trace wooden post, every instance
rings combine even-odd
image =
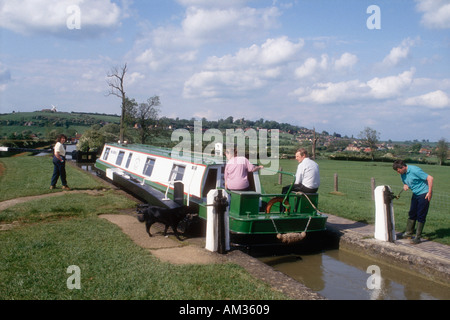
[[[336,172],[334,175],[334,192],[338,192],[338,175]]]
[[[371,180],[371,188],[372,200],[376,199],[375,198],[375,178],[372,177]]]
[[[282,183],[282,173],[279,173],[278,180],[278,184],[281,185]],[[282,171],[283,169],[284,168],[280,167],[279,171]]]

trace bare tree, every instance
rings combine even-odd
[[[373,161],[374,159],[374,155],[375,151],[377,148],[376,144],[377,144],[379,137],[379,133],[375,130],[369,127],[365,127],[365,129],[359,133],[359,137],[364,140],[368,146],[371,150],[371,155]]]
[[[127,65],[126,63],[121,67],[113,67],[107,75],[108,79],[107,82],[110,89],[107,96],[114,95],[122,99],[121,116],[119,137],[120,143],[124,143],[125,119],[126,114],[127,102],[126,93],[124,87],[124,81],[125,75],[127,71]]]

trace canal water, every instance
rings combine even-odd
[[[362,257],[346,250],[340,249],[333,249],[321,252],[305,254],[293,254],[277,256],[258,257],[261,261],[296,280],[328,299],[333,300],[450,300],[450,287],[433,282],[382,262]]]

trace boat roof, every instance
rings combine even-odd
[[[189,151],[181,153],[181,152],[173,154],[173,149],[169,148],[155,146],[143,144],[127,144],[111,143],[107,143],[108,146],[110,146],[133,151],[159,156],[176,160],[198,164],[208,165],[212,165],[217,164],[221,165],[225,163],[224,156],[214,156],[202,153]]]

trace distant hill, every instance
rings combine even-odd
[[[49,111],[21,112],[17,112],[5,114],[0,114],[0,138],[5,139],[11,138],[15,135],[20,135],[27,136],[31,135],[38,138],[46,138],[51,130],[62,131],[69,135],[81,134],[95,124],[104,125],[108,123],[120,123],[120,117],[116,115],[101,114],[95,113],[55,112]]]

